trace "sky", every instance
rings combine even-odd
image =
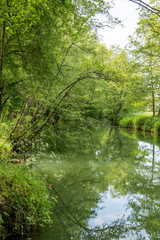
[[[136,10],[138,6],[138,5],[128,0],[115,0],[115,5],[113,9],[112,8],[110,12],[114,17],[118,17],[122,22],[124,26],[123,27],[118,25],[113,29],[106,27],[105,28],[98,31],[98,35],[101,42],[102,42],[108,47],[110,47],[112,45],[118,45],[122,48],[126,46],[128,42],[128,36],[133,34],[135,32],[138,20],[138,11]],[[104,22],[104,18],[101,16],[99,16],[100,20]]]

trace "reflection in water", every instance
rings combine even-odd
[[[45,232],[32,236],[32,240],[63,240],[72,239],[76,240],[85,239],[97,240],[116,239],[126,240],[133,239],[153,239],[157,240],[160,234],[160,149],[150,139],[146,141],[144,137],[138,140],[135,133],[119,130],[116,128],[112,128],[93,133],[80,139],[78,147],[74,145],[73,149],[69,146],[69,151],[65,145],[65,153],[57,154],[49,154],[40,159],[38,166],[39,170],[47,177],[49,184],[53,184],[51,194],[57,195],[57,202],[53,210],[53,222],[52,226],[48,227]]]
[[[108,191],[103,193],[104,194],[100,194],[101,200],[102,201],[97,204],[96,215],[96,217],[92,218],[89,219],[88,223],[91,228],[92,228],[97,226],[102,228],[105,222],[105,225],[110,224],[120,218],[124,218],[124,214],[126,219],[130,212],[130,210],[126,208],[127,204],[127,196],[122,196],[118,198],[113,198],[110,193],[111,188]]]

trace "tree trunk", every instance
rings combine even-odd
[[[120,114],[122,108],[122,104],[121,103],[118,109],[117,108],[115,120],[117,121]]]
[[[155,116],[155,94],[153,89],[152,91],[152,106],[153,116]]]
[[[2,40],[1,51],[1,55],[0,70],[0,116],[1,116],[3,105],[3,91],[4,85],[3,72],[4,60],[5,44],[5,35],[6,27],[6,23],[4,20],[3,24],[2,35]]]

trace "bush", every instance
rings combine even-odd
[[[137,118],[135,122],[135,128],[138,129],[150,132],[155,131],[156,128],[155,125],[160,119],[159,116],[153,116],[149,117],[145,116],[141,116]],[[158,129],[158,125],[156,125],[157,127]]]
[[[134,118],[132,117],[128,117],[121,119],[119,123],[120,126],[122,127],[129,128],[133,128],[134,126]]]
[[[144,128],[145,124],[145,123],[148,117],[146,116],[140,116],[136,118],[135,121],[135,128],[138,130],[145,130],[145,126]]]
[[[122,127],[129,128],[133,128],[133,127],[138,130],[142,130],[150,132],[154,132],[160,135],[160,116],[158,115],[159,116],[155,115],[157,116],[127,116],[122,118],[119,122],[119,126]]]
[[[152,117],[147,117],[145,121],[144,128],[145,131],[149,131],[150,132],[154,131],[154,127],[155,123],[160,119],[156,116],[150,116]]]
[[[159,135],[160,135],[160,120],[158,121],[154,124],[154,132]]]
[[[13,234],[21,234],[22,232],[26,233],[37,230],[39,227],[43,227],[46,223],[47,224],[51,223],[51,210],[53,203],[55,199],[49,195],[51,195],[48,185],[45,181],[41,179],[40,175],[36,172],[32,170],[28,170],[26,166],[15,166],[1,164],[0,167],[0,234],[4,239],[8,233],[13,232]]]

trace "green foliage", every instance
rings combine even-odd
[[[154,125],[154,132],[159,135],[160,135],[160,118],[159,121],[157,121]]]
[[[9,155],[12,148],[12,145],[8,138],[12,128],[12,124],[6,123],[4,123],[4,122],[0,124],[0,161],[1,161],[8,158]]]
[[[125,116],[121,119],[119,121],[119,126],[121,127],[130,128],[134,128],[138,130],[142,130],[148,132],[154,132],[158,134],[159,136],[160,130],[160,117],[159,115],[155,116],[146,116],[142,115],[138,116],[132,115],[127,116],[129,115]]]
[[[40,0],[36,1],[24,0],[19,3],[18,0],[10,2],[5,2],[0,8],[0,14],[2,17],[0,24],[1,33],[4,38],[4,42],[1,47],[6,46],[4,50],[5,61],[2,62],[3,68],[0,74],[0,104],[0,115],[2,110],[3,122],[13,121],[15,123],[12,127],[12,133],[9,137],[14,146],[14,150],[19,150],[22,144],[27,147],[36,135],[41,133],[45,126],[53,126],[53,131],[60,129],[68,129],[67,124],[72,127],[76,121],[78,126],[85,125],[84,122],[90,122],[91,118],[101,120],[105,117],[116,123],[120,113],[129,110],[133,107],[142,106],[146,103],[147,90],[146,83],[139,72],[136,62],[130,59],[125,51],[117,47],[113,47],[109,50],[103,45],[99,43],[95,32],[91,31],[91,26],[95,27],[94,20],[97,13],[104,13],[107,19],[107,23],[113,25],[118,22],[117,19],[113,19],[109,12],[111,5],[103,0],[89,1],[80,0],[70,1],[59,1]],[[101,25],[97,21],[95,26]]]
[[[126,117],[122,118],[119,122],[119,126],[121,127],[128,128],[134,128],[135,124],[134,126],[134,122],[135,118],[131,117]]]
[[[0,230],[1,234],[6,234],[13,231],[13,234],[21,234],[22,230],[26,233],[32,231],[36,230],[37,228],[42,227],[46,224],[51,223],[51,209],[56,198],[51,197],[51,194],[49,186],[35,170],[28,170],[26,166],[21,166],[5,165],[1,164],[0,167],[0,213],[1,211],[0,220]]]
[[[28,147],[36,136],[39,135],[46,126],[57,134],[63,131],[65,135],[69,134],[68,129],[78,127],[82,129],[93,126],[94,120],[102,120],[104,117],[116,123],[120,113],[130,108],[131,102],[140,101],[140,96],[136,100],[132,98],[133,88],[135,93],[140,79],[134,75],[132,64],[125,51],[117,47],[113,47],[109,50],[103,45],[99,43],[96,34],[90,29],[94,24],[93,16],[100,12],[105,13],[109,23],[114,24],[119,21],[112,18],[109,12],[110,4],[106,4],[104,0],[88,1],[78,1],[80,0],[60,2],[46,0],[32,1],[26,0],[18,4],[18,0],[14,0],[12,3],[6,4],[0,9],[0,13],[5,13],[0,25],[1,29],[5,20],[6,30],[5,41],[8,45],[5,50],[5,59],[3,73],[4,80],[0,79],[4,89],[2,98],[2,102],[6,101],[2,108],[3,122],[14,121],[9,139],[13,144],[14,151],[21,150]]]
[[[135,121],[135,128],[138,130],[145,130],[144,126],[146,121],[148,117],[146,116],[138,116]]]
[[[159,32],[158,30],[160,26],[159,17],[151,11],[149,11],[145,8],[141,8],[139,13],[139,18],[138,27],[136,31],[135,36],[132,37],[132,46],[134,46],[133,51],[135,58],[136,61],[139,66],[137,69],[137,74],[142,76],[143,80],[143,92],[146,92],[147,96],[147,98],[146,98],[150,103],[150,108],[152,104],[152,107],[153,113],[159,109],[159,59],[158,57],[160,52],[159,41]],[[158,0],[152,0],[154,1],[150,1],[151,6],[156,9],[160,9],[160,5]]]
[[[157,122],[157,120],[158,122],[160,118],[158,117],[160,116],[150,116],[152,117],[147,117],[145,121],[144,128],[145,131],[149,131],[150,132],[154,131],[154,127]]]

